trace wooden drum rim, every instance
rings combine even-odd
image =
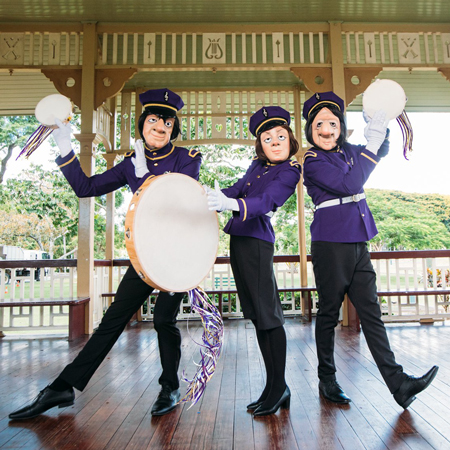
[[[206,193],[204,193],[203,187],[195,180],[187,175],[176,173],[163,174],[165,175],[148,177],[141,186],[137,189],[132,198],[126,215],[125,224],[125,241],[128,254],[131,262],[137,273],[144,282],[153,287],[161,291],[185,292],[195,288],[199,285],[208,274],[214,264],[217,255],[219,240],[219,227],[217,214],[207,209]],[[177,182],[187,183],[187,192],[191,188],[190,184],[195,183],[201,188],[198,192],[205,195],[205,204],[206,212],[202,209],[201,213],[206,215],[208,223],[204,225],[209,227],[210,234],[214,234],[213,242],[209,243],[211,249],[206,248],[202,245],[199,245],[199,253],[208,253],[201,261],[204,267],[199,269],[201,279],[192,280],[192,284],[176,290],[168,288],[161,281],[150,275],[148,270],[140,259],[136,246],[138,245],[136,241],[140,239],[136,222],[137,213],[146,201],[143,200],[153,183],[161,182],[162,187],[171,180],[166,177],[175,177],[172,182]],[[202,239],[201,233],[195,233],[195,226],[193,230],[186,229],[186,233],[192,237],[189,241]],[[191,251],[191,255],[184,255],[186,258],[186,268],[185,272],[189,272],[193,267],[187,266],[190,262],[189,258],[194,258]],[[197,192],[197,188],[192,185],[193,191]],[[182,275],[184,275],[184,271],[177,270]],[[151,204],[153,197],[148,197]],[[158,264],[153,260],[155,268]],[[214,221],[214,231],[211,225]],[[215,233],[215,227],[217,227],[217,236]],[[175,196],[176,191],[170,195]],[[162,242],[166,237],[161,237]],[[175,272],[174,276],[180,277]],[[155,189],[161,188],[155,185]],[[208,271],[206,269],[207,265],[209,265]],[[200,198],[200,203],[204,200]],[[150,238],[153,235],[149,233]],[[203,274],[203,268],[206,273]]]

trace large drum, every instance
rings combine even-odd
[[[126,247],[132,264],[139,276],[149,285],[162,291],[179,292],[188,291],[198,286],[208,274],[216,259],[219,240],[219,231],[217,213],[208,209],[207,196],[202,186],[192,178],[183,174],[172,173],[148,178],[135,193],[130,203],[125,222]]]

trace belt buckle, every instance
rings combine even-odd
[[[354,194],[356,195],[352,195],[352,198],[353,202],[359,202],[360,200],[360,194]]]

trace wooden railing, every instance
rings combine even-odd
[[[386,294],[379,297],[385,322],[399,321],[443,320],[449,317],[449,297],[445,291],[450,289],[450,250],[373,252],[371,256],[377,275],[378,292]],[[0,300],[7,299],[22,300],[76,297],[77,273],[75,260],[52,260],[26,261],[0,261]],[[0,309],[1,330],[8,331],[59,331],[66,328],[68,312],[60,307],[38,306],[38,313],[29,307]],[[307,279],[302,283],[300,279],[298,256],[275,256],[274,266],[285,316],[304,315],[309,312],[301,309],[301,286],[315,287],[315,282],[309,254],[307,260]],[[228,257],[219,257],[201,286],[206,291],[220,304],[224,318],[243,317]],[[94,294],[91,300],[95,328],[112,298],[101,295],[115,290],[130,264],[130,260],[97,260],[94,264]],[[149,302],[142,310],[142,320],[151,320],[156,295],[152,295]],[[190,317],[189,301],[186,297],[180,308],[179,320]],[[312,291],[311,312],[313,316],[317,310],[317,293]],[[403,292],[398,296],[392,292]],[[404,290],[411,294],[406,296]]]

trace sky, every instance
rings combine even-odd
[[[407,113],[413,128],[413,152],[409,154],[409,160],[405,160],[403,154],[401,129],[395,120],[390,122],[390,152],[378,165],[365,185],[366,188],[372,188],[394,190],[413,193],[436,193],[450,195],[450,113]],[[15,159],[19,152],[19,148],[15,150],[13,157],[8,163],[8,167],[6,173],[7,177],[14,177],[27,168],[31,163],[42,164],[47,168],[56,167],[56,163],[52,160],[49,148],[42,146],[27,160],[23,158],[15,162]],[[361,112],[348,112],[347,117],[348,130],[354,130],[349,140],[353,144],[365,144],[364,131],[365,124]],[[449,137],[445,134],[449,130]],[[437,126],[437,131],[433,128]]]
[[[450,113],[408,113],[408,117],[412,125],[413,133],[413,150],[409,155],[407,161],[403,155],[403,145],[401,129],[395,119],[389,123],[390,135],[390,152],[378,165],[366,183],[364,188],[370,188],[394,190],[412,193],[436,193],[450,195]],[[365,123],[361,113],[351,112],[347,114],[347,128],[355,130],[348,141],[355,144],[365,144],[364,131]],[[448,130],[449,136],[445,135]],[[435,126],[439,127],[436,131]]]

